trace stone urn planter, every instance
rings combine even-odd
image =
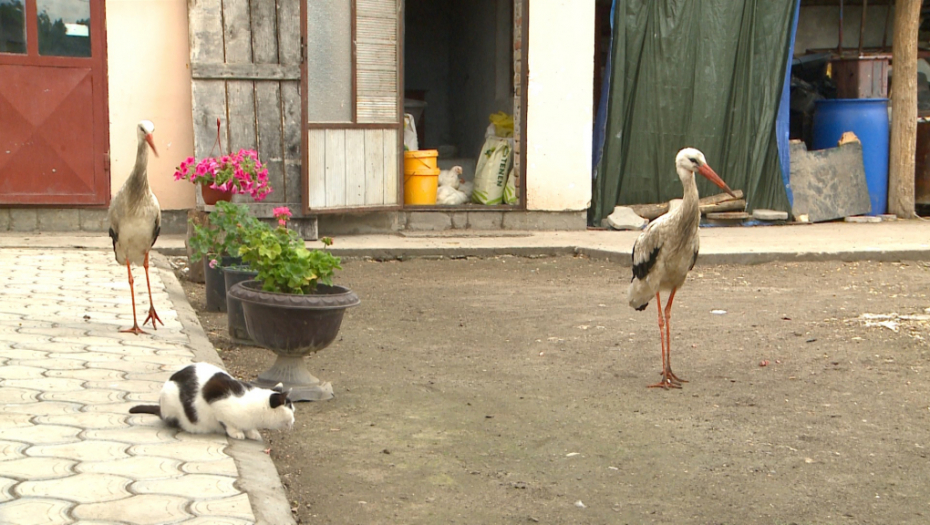
[[[278,356],[271,368],[258,375],[257,386],[272,387],[278,383],[291,390],[289,397],[294,401],[326,400],[333,397],[332,385],[313,376],[307,368],[304,357],[329,346],[337,337],[345,310],[358,305],[360,301],[355,293],[343,287],[319,285],[313,294],[288,294],[262,291],[260,281],[249,280],[234,285],[229,291],[230,296],[241,302],[247,331],[251,339],[259,345],[271,350]]]

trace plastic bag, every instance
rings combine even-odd
[[[509,137],[513,137],[514,131],[514,121],[513,116],[502,111],[493,114],[489,116],[489,120],[495,126],[495,136],[506,138]]]
[[[404,147],[405,151],[415,151],[419,150],[418,141],[414,118],[410,113],[404,113]]]
[[[511,166],[504,189],[503,198],[505,203],[513,205],[519,204],[520,199],[519,192],[519,186],[518,182],[519,176],[513,166]]]
[[[502,203],[507,175],[511,168],[513,153],[513,139],[493,136],[486,139],[477,163],[474,181],[475,185],[471,200],[480,204],[493,205]]]

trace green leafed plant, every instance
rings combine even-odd
[[[243,233],[261,227],[263,223],[250,214],[248,206],[221,201],[216,204],[214,211],[208,215],[206,223],[202,225],[193,225],[193,233],[188,241],[192,251],[191,260],[198,260],[205,256],[214,258],[226,255],[239,256],[243,242]]]
[[[341,270],[339,258],[324,250],[310,250],[306,248],[304,240],[294,231],[287,228],[287,220],[292,213],[285,207],[274,209],[275,217],[278,221],[278,226],[273,228],[264,223],[255,228],[240,228],[243,242],[239,247],[239,254],[251,269],[259,272],[255,279],[261,282],[265,291],[282,293],[299,294],[313,293],[318,283],[332,286],[332,278],[335,270]],[[328,246],[332,244],[332,239],[323,237],[322,242]]]

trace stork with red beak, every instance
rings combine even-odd
[[[108,216],[110,225],[109,234],[112,239],[116,259],[119,264],[126,266],[132,301],[134,322],[134,326],[121,332],[140,334],[146,333],[139,327],[137,321],[131,264],[142,265],[145,269],[150,305],[148,316],[143,322],[143,326],[151,320],[153,329],[157,329],[156,322],[162,322],[154,309],[149,278],[149,252],[160,232],[161,213],[158,201],[150,188],[147,175],[148,147],[158,156],[153,140],[154,124],[150,121],[144,120],[138,123],[137,131],[138,143],[135,165],[131,174],[112,201],[109,209]]]
[[[628,294],[630,307],[643,311],[654,296],[656,300],[662,352],[662,381],[649,387],[670,388],[681,388],[681,383],[686,382],[672,373],[670,361],[670,312],[676,291],[684,284],[688,273],[694,266],[699,252],[699,240],[698,229],[700,220],[699,197],[695,177],[695,172],[703,176],[735,198],[734,193],[706,162],[704,155],[695,148],[684,148],[676,155],[676,168],[684,189],[682,204],[648,225],[635,242],[632,253],[633,275]],[[661,304],[660,291],[670,292],[664,311]]]

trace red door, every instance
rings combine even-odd
[[[0,204],[106,205],[109,200],[109,175],[107,171],[108,129],[107,124],[104,2],[83,0],[0,0]]]

